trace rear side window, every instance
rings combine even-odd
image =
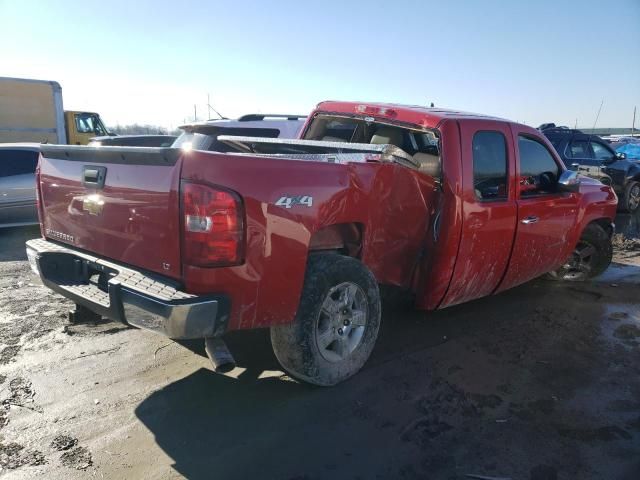
[[[5,177],[24,174],[31,174],[35,173],[39,153],[26,150],[8,150],[2,149],[0,152],[0,177]]]
[[[474,185],[476,197],[481,200],[486,200],[503,199],[507,198],[507,152],[505,136],[501,133],[496,131],[481,131],[474,134],[472,147],[473,151],[473,163]]]
[[[567,147],[565,153],[568,158],[583,159],[587,159],[591,158],[591,156],[588,142],[585,140],[572,140]]]
[[[520,162],[520,179],[519,177],[520,191],[522,196],[527,196],[539,194],[554,193],[556,190],[560,169],[546,146],[539,142],[525,136],[519,135],[518,139],[518,143]]]

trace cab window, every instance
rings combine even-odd
[[[520,168],[519,184],[521,196],[528,196],[553,193],[556,191],[557,183],[561,170],[546,146],[540,142],[524,135],[519,135],[518,141]]]
[[[503,199],[507,198],[507,159],[506,140],[502,133],[495,131],[479,131],[474,135],[472,144],[473,154],[473,163],[474,185],[476,197],[481,200],[490,200]]]
[[[28,174],[34,174],[37,165],[38,157],[38,152],[34,152],[25,150],[6,150],[2,149],[0,152],[0,177],[5,177]]]
[[[603,161],[607,161],[613,159],[614,155],[609,149],[602,145],[596,142],[592,142],[591,146],[592,148],[595,159]]]
[[[100,135],[107,135],[107,132],[103,129],[99,120],[96,115],[85,113],[80,114],[75,114],[75,119],[76,129],[78,133],[84,133]]]

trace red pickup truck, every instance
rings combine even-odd
[[[77,303],[77,314],[87,311],[165,334],[174,339],[203,338],[215,368],[223,371],[234,363],[222,339],[227,331],[269,327],[274,353],[285,370],[298,379],[320,385],[333,385],[355,374],[368,359],[378,335],[381,316],[379,285],[395,286],[412,292],[417,309],[439,309],[500,292],[547,273],[559,279],[584,280],[605,271],[612,258],[611,238],[617,199],[611,188],[565,169],[550,143],[536,129],[501,119],[454,111],[409,106],[328,101],[320,104],[308,119],[298,140],[219,136],[218,140],[234,147],[239,153],[220,153],[194,150],[107,147],[43,146],[39,165],[38,200],[42,238],[27,242],[29,262],[46,285]]]

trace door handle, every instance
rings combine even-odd
[[[83,168],[82,181],[85,186],[100,188],[103,188],[105,183],[106,171],[107,171],[106,167],[100,166],[95,166],[85,165]]]
[[[531,224],[536,223],[539,221],[539,217],[535,216],[528,216],[521,220],[521,223],[526,224]]]

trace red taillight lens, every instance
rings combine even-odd
[[[242,204],[237,194],[229,191],[202,184],[182,182],[183,258],[185,263],[197,266],[227,266],[240,264],[243,259],[243,240],[244,232]]]
[[[37,166],[35,172],[36,190],[36,207],[40,224],[40,228],[41,234],[43,238],[45,237],[44,218],[42,198],[41,185],[41,174],[40,172],[41,156],[40,154]]]

